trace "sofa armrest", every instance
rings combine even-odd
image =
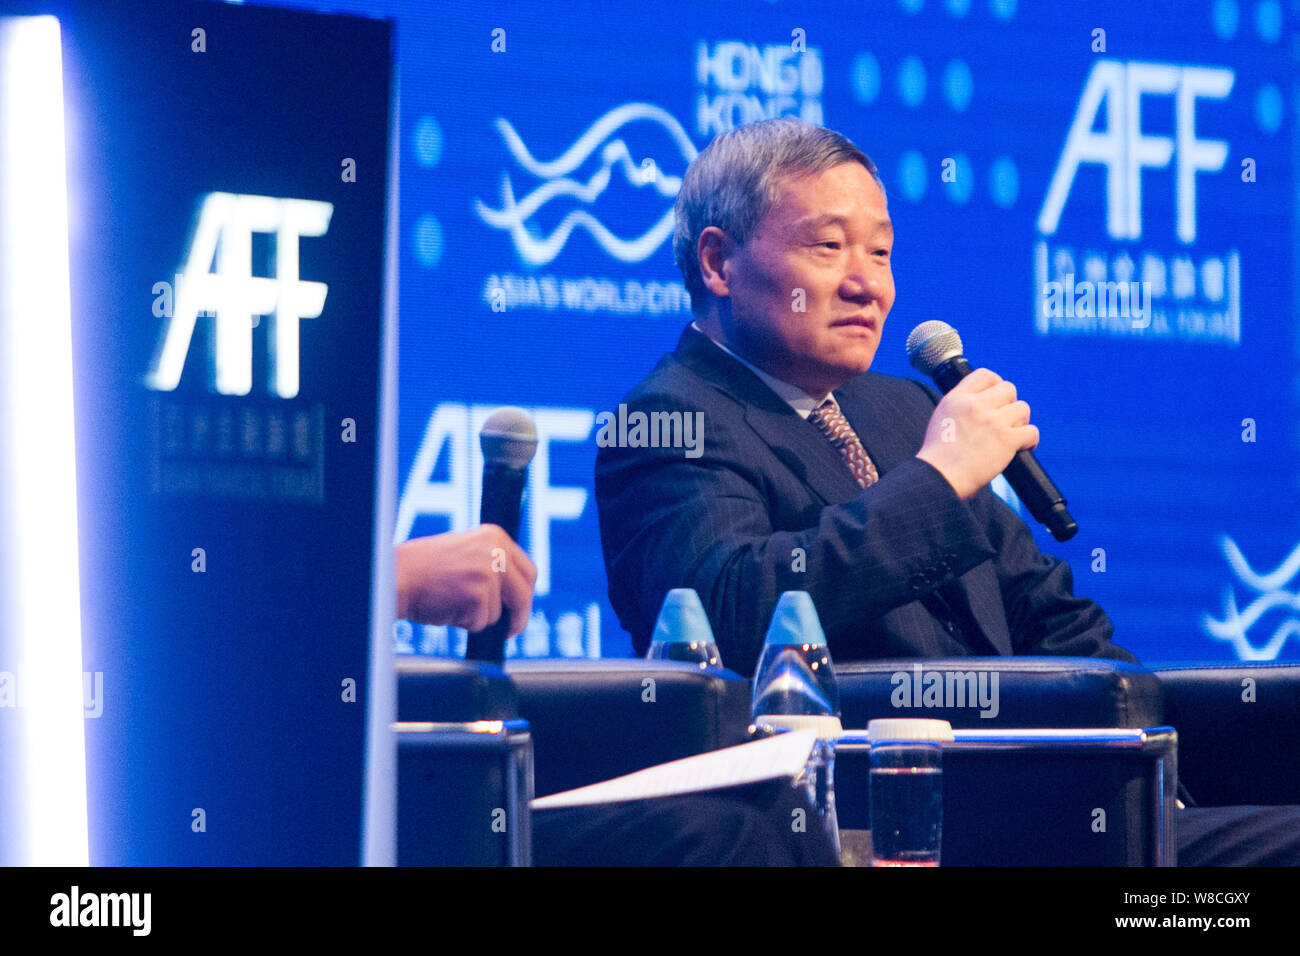
[[[485,662],[412,655],[396,655],[397,688],[397,720],[406,721],[459,722],[481,720],[508,720],[519,717],[517,695],[513,684],[500,668]]]
[[[901,659],[843,663],[836,666],[844,727],[864,728],[870,719],[890,717],[922,717],[948,720],[955,728],[1144,728],[1165,724],[1160,680],[1140,666],[1107,659],[1027,656],[1023,657],[969,657],[924,659]]]
[[[1179,737],[1179,774],[1193,798],[1203,806],[1300,804],[1300,667],[1298,663],[1259,662],[1235,664],[1182,664],[1152,665],[1152,669],[1163,685],[1166,721],[1177,729]]]
[[[532,745],[526,721],[519,720],[515,686],[498,666],[482,662],[398,654],[396,665],[398,701],[396,843],[398,866],[478,866],[527,865],[531,850]],[[493,826],[504,809],[505,826]]]

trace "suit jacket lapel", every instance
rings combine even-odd
[[[808,486],[828,504],[841,503],[856,496],[861,490],[840,454],[811,423],[803,419],[781,398],[747,368],[724,352],[701,333],[688,325],[682,336],[675,354],[679,360],[706,379],[717,389],[743,405],[746,421],[781,460]]]
[[[914,456],[919,447],[912,448],[906,430],[897,428],[898,413],[892,407],[883,391],[875,387],[871,379],[863,377],[834,392],[842,411],[859,438],[879,473],[883,475],[899,463]]]

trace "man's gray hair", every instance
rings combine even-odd
[[[719,134],[688,166],[675,202],[674,259],[681,270],[696,314],[703,312],[709,294],[702,281],[697,251],[700,234],[709,226],[717,226],[741,246],[779,199],[778,183],[784,178],[817,174],[847,162],[860,162],[884,189],[874,162],[842,134],[789,117],[750,122]]]

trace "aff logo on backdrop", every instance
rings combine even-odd
[[[486,419],[501,406],[444,402],[437,405],[429,417],[399,499],[394,544],[410,538],[417,520],[430,515],[446,522],[448,531],[465,530],[478,523],[482,484],[483,457],[478,435]],[[588,499],[588,489],[579,485],[559,485],[551,483],[551,454],[554,443],[584,443],[590,435],[596,416],[591,409],[577,408],[535,407],[528,409],[537,430],[538,447],[529,467],[521,530],[526,534],[529,552],[539,571],[534,590],[537,596],[549,595],[552,581],[551,524],[557,521],[574,521],[581,517]],[[446,473],[446,479],[434,477]]]
[[[162,392],[177,389],[200,314],[215,316],[209,385],[220,395],[248,395],[252,389],[253,331],[259,316],[272,315],[272,333],[268,336],[270,392],[281,398],[293,398],[299,393],[299,321],[321,316],[327,293],[327,284],[299,278],[299,239],[325,235],[334,209],[329,202],[214,192],[205,195],[182,272],[177,275],[173,301],[147,380],[148,387]],[[274,235],[273,275],[253,275],[253,235]]]
[[[1228,154],[1228,144],[1221,140],[1196,138],[1195,110],[1198,99],[1226,99],[1235,81],[1231,69],[1101,60],[1093,67],[1081,96],[1069,134],[1038,219],[1039,233],[1054,235],[1080,164],[1098,164],[1106,167],[1107,229],[1112,239],[1139,239],[1142,235],[1142,169],[1162,169],[1175,162],[1176,233],[1184,244],[1196,241],[1196,174],[1221,171]],[[1151,135],[1142,130],[1142,99],[1148,95],[1174,96],[1175,135]],[[1104,107],[1105,127],[1098,132],[1092,129]]]
[[[325,503],[324,405],[300,399],[300,321],[320,317],[326,300],[327,284],[300,278],[299,239],[325,235],[334,209],[330,202],[213,192],[203,197],[183,267],[171,288],[164,281],[154,285],[154,315],[166,318],[145,384],[159,394],[151,398],[149,484],[155,494]],[[178,388],[201,315],[214,320],[207,361],[209,395],[170,394]],[[269,398],[252,398],[254,329],[262,316],[272,317],[266,341]],[[271,275],[254,275],[254,238],[271,263]]]
[[[1197,232],[1197,176],[1222,172],[1229,152],[1228,141],[1198,135],[1197,105],[1230,97],[1235,77],[1231,69],[1179,64],[1099,60],[1090,71],[1036,223],[1042,239],[1035,245],[1034,264],[1037,330],[1041,333],[1123,335],[1236,343],[1240,341],[1240,264],[1237,250],[1205,250]],[[1097,165],[1105,169],[1106,240],[1077,226],[1060,236],[1060,223],[1082,166]],[[1149,240],[1142,249],[1132,244],[1145,236],[1143,170],[1163,170],[1172,167],[1173,246]],[[1148,133],[1143,123],[1143,103],[1156,96],[1173,100],[1160,105],[1164,114],[1172,104],[1173,129],[1171,134]],[[1131,307],[1141,289],[1141,307]]]
[[[429,416],[399,498],[394,545],[416,535],[440,530],[461,531],[478,524],[482,487],[483,454],[478,436],[485,421],[501,405],[440,402]],[[538,445],[529,467],[521,517],[521,540],[539,571],[533,592],[538,600],[553,596],[553,524],[581,519],[590,494],[582,485],[559,484],[552,480],[554,446],[587,442],[597,415],[587,408],[533,407],[527,409],[536,426]],[[523,635],[507,644],[507,656],[541,657],[550,656],[600,656],[600,621],[599,594],[584,595],[576,606],[537,601]],[[398,653],[464,654],[464,633],[458,629],[420,625],[421,638],[411,622],[399,622],[394,634]],[[415,527],[426,518],[436,519],[432,528]]]

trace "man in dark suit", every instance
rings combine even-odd
[[[702,447],[694,458],[650,428],[660,447],[601,447],[597,457],[596,490],[612,605],[643,654],[662,598],[673,587],[693,587],[704,601],[726,665],[745,673],[754,668],[775,603],[784,590],[810,591],[836,660],[972,654],[1060,654],[1135,659],[1110,641],[1113,628],[1099,606],[1072,595],[1070,567],[1039,552],[1023,522],[986,487],[1020,448],[1033,448],[1039,437],[1012,385],[982,368],[942,399],[914,381],[868,373],[895,295],[890,262],[893,235],[883,191],[871,160],[837,134],[795,121],[767,121],[719,136],[689,168],[677,200],[676,252],[698,317],[672,353],[626,397],[627,416],[642,411],[652,423],[702,412]]]
[[[697,317],[678,345],[626,398],[617,416],[632,427],[598,434],[596,492],[611,603],[639,652],[644,652],[663,596],[674,587],[693,587],[704,602],[725,664],[745,674],[753,669],[777,598],[785,589],[811,592],[835,660],[980,654],[1052,654],[1137,659],[1111,642],[1113,626],[1097,604],[1073,595],[1070,567],[1039,551],[1021,520],[987,488],[1018,450],[1036,447],[1039,435],[1013,385],[986,369],[978,370],[941,398],[920,383],[868,373],[895,295],[890,259],[894,237],[882,184],[870,159],[840,134],[789,118],[748,124],[721,134],[690,164],[677,197],[674,248]],[[1184,809],[1178,818],[1180,861],[1189,864],[1300,863],[1300,807]],[[686,422],[700,426],[687,442]]]
[[[868,373],[846,383],[832,393],[877,470],[879,479],[863,490],[833,445],[749,369],[692,326],[683,333],[679,346],[625,399],[629,411],[704,411],[703,455],[692,461],[675,448],[603,448],[598,456],[597,493],[612,601],[639,654],[645,651],[663,595],[673,587],[694,587],[704,600],[725,663],[743,674],[753,670],[777,599],[787,589],[811,593],[836,660],[983,654],[1051,654],[1136,659],[1111,641],[1112,625],[1096,603],[1072,596],[1070,566],[1040,553],[1023,521],[985,486],[964,500],[938,470],[920,457],[927,424],[943,417],[932,393],[915,382]]]

